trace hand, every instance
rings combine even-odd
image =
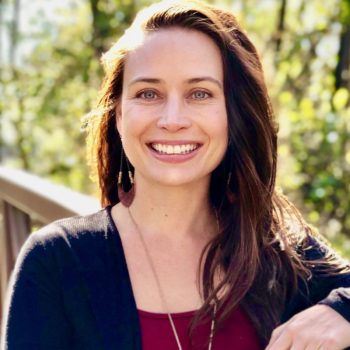
[[[265,350],[342,350],[350,345],[350,323],[332,308],[325,305],[315,305],[295,315],[287,322],[279,326],[273,332],[269,344]]]

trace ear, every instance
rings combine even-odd
[[[120,100],[116,105],[115,109],[116,121],[116,125],[118,132],[120,136],[122,135],[121,130],[122,132],[121,122],[122,116],[121,109],[121,105]]]

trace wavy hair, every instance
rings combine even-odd
[[[179,27],[202,32],[211,38],[220,49],[224,71],[224,88],[228,120],[229,145],[221,163],[212,173],[210,187],[210,200],[219,213],[221,230],[219,235],[209,242],[201,256],[202,274],[199,278],[205,301],[191,322],[191,335],[195,328],[206,316],[211,314],[213,302],[217,303],[219,311],[216,330],[220,328],[223,322],[238,304],[242,307],[253,323],[258,333],[262,346],[266,346],[272,331],[280,322],[285,305],[297,289],[300,281],[307,281],[311,274],[298,248],[305,244],[307,236],[314,233],[287,199],[275,190],[277,151],[277,127],[264,79],[262,67],[256,49],[231,13],[198,1],[164,1],[147,8],[139,13],[131,26],[112,48],[102,58],[106,74],[98,104],[88,123],[88,152],[91,164],[98,178],[103,206],[118,204],[117,177],[120,166],[121,141],[116,129],[115,110],[122,94],[123,68],[128,53],[140,44],[146,34],[171,27]],[[229,186],[234,195],[233,204],[226,199],[227,178],[230,171],[232,175]],[[219,271],[223,277],[218,286],[214,281]],[[333,273],[340,271],[340,266],[335,263]]]

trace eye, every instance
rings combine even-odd
[[[192,91],[191,97],[197,100],[201,100],[209,98],[211,96],[208,92],[201,90],[197,90],[193,92]]]
[[[147,100],[153,100],[157,98],[158,96],[155,91],[151,90],[145,90],[140,92],[135,96],[138,98],[144,99]]]

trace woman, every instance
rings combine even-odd
[[[195,1],[159,2],[139,14],[128,31],[103,58],[106,74],[97,113],[89,124],[92,164],[97,166],[103,210],[93,215],[62,220],[52,224],[30,236],[19,257],[11,284],[8,312],[5,320],[3,349],[198,349],[339,350],[350,346],[350,269],[303,220],[287,199],[275,191],[276,161],[276,128],[259,58],[254,47],[231,14]]]

